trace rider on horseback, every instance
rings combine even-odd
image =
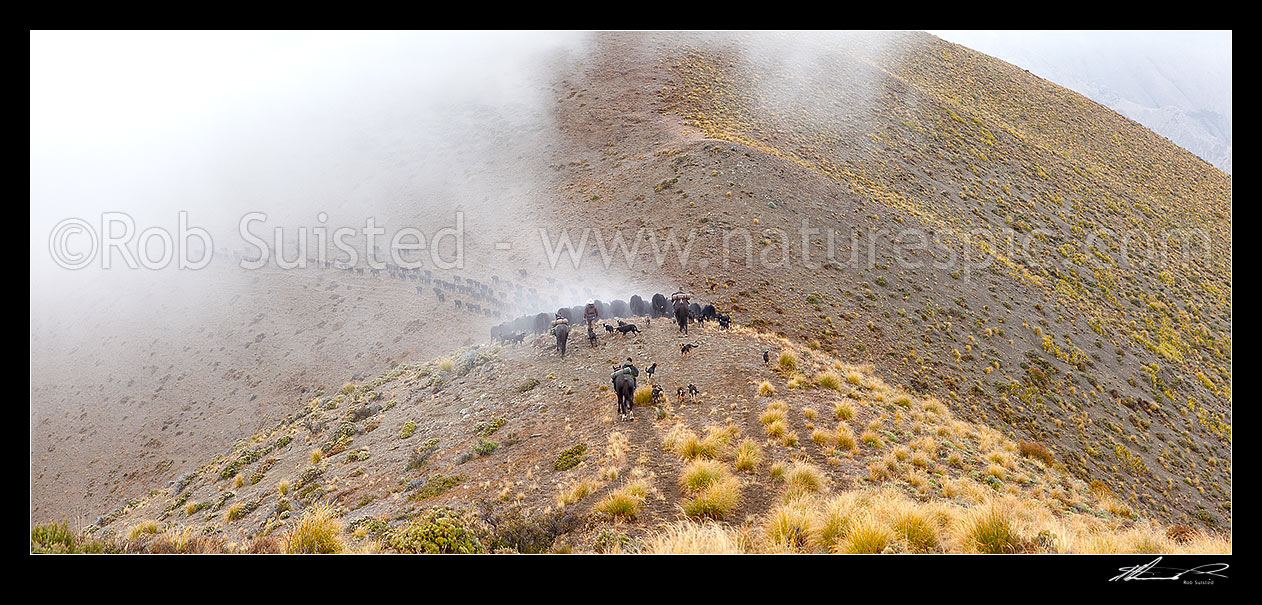
[[[556,313],[554,319],[551,323],[551,333],[555,336],[555,330],[556,326],[564,324],[568,325],[569,321],[568,319],[559,313]]]
[[[638,371],[631,358],[627,358],[626,362],[620,365],[614,366],[614,371],[611,375],[611,381],[616,381],[617,376],[623,374],[630,374],[633,378],[638,376]]]

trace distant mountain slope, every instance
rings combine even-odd
[[[1052,32],[946,31],[934,33],[948,40],[1007,61],[1082,94],[1150,128],[1230,174],[1232,170],[1232,91],[1231,32]]]

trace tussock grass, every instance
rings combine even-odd
[[[896,538],[906,546],[906,550],[913,552],[932,552],[939,544],[938,528],[934,518],[928,513],[917,506],[909,503],[898,503],[892,508],[889,520],[889,524]]]
[[[619,461],[624,459],[629,448],[629,441],[627,437],[620,432],[614,431],[609,434],[606,450],[606,455],[609,460],[615,461]]]
[[[760,415],[760,421],[765,425],[771,424],[771,423],[785,420],[785,414],[783,410],[777,409],[768,409]]]
[[[558,498],[559,503],[563,505],[568,505],[576,503],[601,487],[596,483],[588,479],[583,478],[566,485],[560,486],[560,494]]]
[[[740,494],[740,483],[722,463],[714,460],[696,460],[685,467],[681,473],[679,481],[681,489],[691,496],[682,502],[681,507],[687,516],[695,518],[702,517],[714,519],[721,519],[728,515],[738,505]]]
[[[128,540],[136,540],[145,535],[152,534],[157,534],[159,531],[159,522],[149,518],[127,528],[126,536]]]
[[[878,554],[884,552],[894,538],[893,531],[874,514],[869,513],[861,516],[854,520],[844,542],[841,547],[841,552],[852,554]]]
[[[856,513],[856,494],[848,493],[831,498],[813,510],[811,517],[811,542],[817,548],[826,552],[839,552],[844,545],[844,541],[848,535]]]
[[[923,451],[917,451],[911,455],[911,463],[918,468],[926,469],[932,466],[932,461],[928,454]]]
[[[725,475],[709,484],[694,496],[684,501],[681,506],[684,512],[690,517],[699,518],[722,519],[727,516],[735,509],[739,502],[740,492],[739,480],[729,474]]]
[[[777,506],[748,537],[735,528],[727,529],[729,543],[749,539],[749,552],[829,552],[852,553],[912,552],[997,553],[1030,552],[1126,553],[1230,552],[1230,536],[1214,534],[1181,534],[1177,541],[1157,524],[1112,521],[1087,514],[1058,515],[1038,502],[1009,496],[996,496],[984,487],[981,501],[968,506],[950,502],[921,502],[910,498],[898,488],[855,489],[827,498],[815,493],[801,493]]]
[[[682,521],[666,525],[654,533],[645,541],[644,552],[655,554],[737,554],[745,552],[739,542],[737,534],[717,523],[707,522]]]
[[[641,479],[629,483],[609,494],[594,507],[597,511],[615,519],[634,520],[647,496],[648,486],[647,481]]]
[[[962,549],[966,552],[993,554],[1017,553],[1021,548],[1022,541],[1017,533],[1014,514],[1011,505],[1003,501],[992,501],[972,509],[960,521],[958,540]]]
[[[653,404],[653,395],[651,386],[643,386],[636,389],[633,395],[633,402],[635,406],[645,407]]]
[[[725,451],[728,442],[734,434],[734,428],[720,429],[713,427],[708,427],[704,438],[700,437],[690,429],[682,425],[675,425],[663,440],[664,448],[675,453],[684,459],[689,461],[699,458],[717,459]]]
[[[1019,450],[1022,456],[1040,461],[1044,464],[1049,466],[1055,463],[1055,458],[1049,450],[1037,442],[1022,440],[1019,444]]]
[[[821,387],[836,391],[840,391],[842,382],[841,376],[837,373],[833,371],[824,371],[817,374],[814,381]]]
[[[341,535],[345,525],[335,514],[330,506],[323,504],[317,504],[304,513],[294,528],[287,534],[285,542],[285,552],[290,553],[321,554],[339,553],[345,550]]]
[[[771,512],[763,528],[765,541],[770,552],[801,552],[811,543],[811,525],[812,515],[809,506],[804,502],[793,501],[779,506]]]
[[[855,415],[855,409],[853,404],[848,401],[843,399],[836,402],[834,406],[834,414],[836,419],[848,421],[853,419]]]
[[[775,387],[768,381],[764,381],[759,384],[757,390],[759,394],[765,397],[769,397],[773,396],[776,392]]]
[[[693,492],[704,490],[708,486],[728,474],[722,463],[712,460],[694,460],[684,468],[680,476],[680,488]]]
[[[842,450],[853,452],[856,447],[856,440],[852,430],[845,422],[841,422],[837,426],[834,439],[837,447]]]
[[[749,472],[755,469],[761,462],[763,458],[763,454],[759,444],[751,439],[745,439],[737,447],[735,459],[735,465],[738,471]]]
[[[817,467],[811,464],[803,462],[796,462],[784,473],[784,479],[787,485],[785,500],[793,499],[806,494],[814,494],[822,492],[825,488],[826,480],[821,470]]]
[[[783,372],[791,374],[797,372],[799,365],[799,360],[797,355],[790,351],[782,351],[778,358],[778,367]]]

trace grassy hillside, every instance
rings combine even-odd
[[[400,366],[370,381],[318,396],[273,429],[251,436],[186,477],[126,504],[84,531],[73,548],[136,552],[243,551],[572,551],[1037,552],[1146,552],[1230,550],[1230,537],[1151,522],[1101,485],[1091,486],[1069,475],[1054,455],[1035,442],[1011,440],[992,428],[962,420],[941,400],[919,397],[857,365],[745,328],[695,327],[687,341],[700,344],[690,358],[680,358],[675,327],[660,320],[637,335],[607,337],[595,348],[576,337],[564,362],[544,336],[534,345],[475,347],[448,358]],[[664,400],[639,406],[634,421],[618,421],[606,368],[629,355],[644,369],[657,362],[655,380],[670,391]],[[40,550],[66,549],[55,527],[43,526],[31,535]],[[676,397],[675,386],[698,385],[698,399]]]
[[[154,551],[445,550],[971,552],[1229,552],[1231,517],[1231,177],[1110,110],[1013,66],[923,34],[856,34],[841,41],[775,35],[600,34],[581,60],[558,60],[554,85],[556,141],[539,152],[551,160],[545,199],[534,200],[532,218],[571,232],[586,229],[616,251],[615,230],[687,242],[690,254],[655,258],[646,245],[633,260],[587,253],[565,283],[680,284],[735,318],[731,332],[708,326],[685,339],[660,320],[639,336],[604,338],[595,350],[576,337],[564,362],[543,341],[522,347],[471,346],[445,359],[395,365],[375,379],[292,403],[293,413],[191,472],[109,511],[75,539],[51,525],[33,531],[33,547]],[[655,361],[669,400],[626,423],[617,420],[607,369],[630,355],[642,370]],[[532,256],[521,282],[548,296],[564,287]],[[696,403],[674,393],[691,382],[702,391]],[[691,359],[678,355],[682,342],[702,343]]]
[[[964,416],[1049,445],[1078,478],[1106,483],[1130,504],[1173,522],[1220,526],[1230,522],[1231,366],[1231,178],[1148,130],[1074,93],[992,58],[923,34],[860,34],[839,45],[758,35],[639,37],[608,40],[604,61],[574,76],[557,112],[573,127],[576,148],[606,148],[562,187],[571,191],[562,221],[694,232],[692,262],[669,260],[662,270],[714,295],[745,322],[897,377],[917,393],[952,401]],[[655,88],[657,121],[620,118],[647,103],[620,90]],[[724,240],[734,229],[753,234],[754,264],[743,263],[740,239]]]

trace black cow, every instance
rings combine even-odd
[[[549,331],[552,318],[546,313],[541,312],[534,317],[533,325],[534,333],[541,334]]]
[[[635,316],[643,316],[651,314],[651,307],[638,295],[633,295],[631,298],[629,303],[631,314]]]
[[[667,298],[662,294],[658,293],[653,295],[651,302],[652,315],[655,317],[668,317],[667,306]]]
[[[620,300],[614,300],[610,305],[609,310],[612,317],[631,317],[631,308],[626,301]]]

